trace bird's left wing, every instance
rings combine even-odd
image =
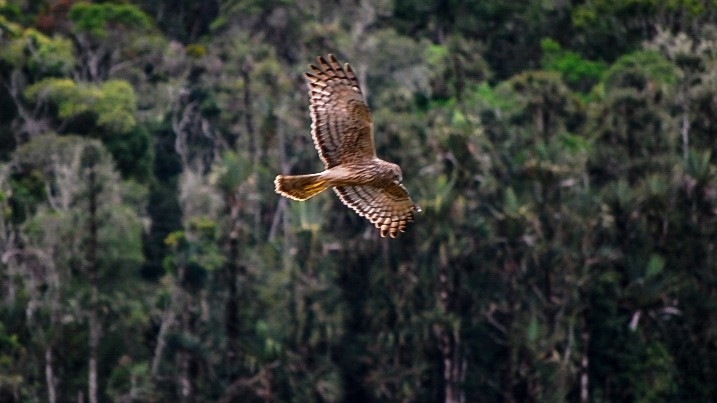
[[[382,237],[388,235],[393,238],[405,230],[407,224],[413,221],[413,213],[422,211],[410,198],[405,187],[398,183],[393,183],[387,187],[363,186],[338,186],[333,188],[343,203],[360,215],[366,218],[378,228]]]

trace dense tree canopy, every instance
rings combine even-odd
[[[276,0],[152,1],[0,0],[0,401],[182,401],[329,401],[717,401],[717,3],[711,0],[463,1],[364,0],[360,1]],[[424,211],[399,239],[382,239],[366,221],[341,206],[330,192],[300,204],[274,194],[275,174],[316,172],[320,164],[309,133],[308,97],[301,73],[316,56],[329,53],[352,64],[372,109],[378,155],[403,167],[405,184]]]

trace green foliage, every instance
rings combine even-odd
[[[436,66],[442,64],[446,63],[449,55],[449,49],[444,46],[436,45],[432,44],[427,47],[425,51],[425,58],[428,64]]]
[[[668,89],[677,82],[678,76],[674,65],[662,57],[659,53],[652,51],[638,51],[620,57],[606,72],[603,80],[606,91],[619,87],[631,87],[641,91],[652,86],[659,87],[656,89]]]
[[[17,365],[21,358],[22,345],[18,340],[17,334],[8,334],[2,322],[0,322],[0,396],[10,396],[18,391],[24,383],[22,375]]]
[[[151,400],[158,397],[152,383],[150,369],[146,362],[134,363],[131,357],[123,356],[117,366],[113,370],[108,380],[107,393],[113,400],[132,399],[146,399]]]
[[[665,259],[658,254],[651,254],[648,261],[645,276],[649,278],[660,274],[663,270],[665,265]]]
[[[135,124],[135,118],[134,114],[136,107],[135,93],[132,86],[127,82],[123,80],[108,80],[100,85],[98,97],[94,100],[93,112],[97,114],[98,121],[98,125],[108,128],[117,132],[125,132],[131,129]]]
[[[228,151],[223,154],[221,164],[217,164],[214,168],[212,181],[218,188],[224,192],[231,193],[250,178],[251,170],[251,163],[238,153]]]
[[[142,30],[150,27],[151,23],[150,18],[136,6],[129,4],[99,3],[100,4],[79,2],[72,5],[68,16],[75,24],[76,28],[80,31],[84,31],[95,37],[102,38],[107,36],[107,26],[122,26],[128,29],[133,29]]]
[[[186,50],[187,55],[194,58],[200,58],[206,55],[207,52],[205,46],[204,46],[200,44],[191,44],[187,45],[185,50]]]
[[[9,196],[9,207],[15,219],[21,222],[31,213],[37,208],[38,204],[46,200],[46,188],[43,179],[43,175],[41,171],[33,168],[31,171],[11,179],[9,184],[11,192]]]
[[[705,3],[698,0],[674,0],[670,1],[650,0],[592,0],[575,8],[573,12],[573,23],[580,27],[598,23],[600,19],[606,18],[609,16],[619,17],[632,16],[654,16],[664,13],[679,13],[688,18],[694,18],[703,14],[707,11]]]
[[[194,290],[198,290],[209,272],[222,266],[224,259],[216,243],[218,226],[216,222],[207,217],[196,216],[188,218],[185,231],[176,231],[169,234],[164,242],[173,253],[165,259],[165,269],[174,275],[186,286]]]
[[[15,17],[18,13],[16,9],[0,4],[0,37],[19,36],[23,27],[7,17]]]
[[[24,95],[28,98],[38,100],[41,98],[48,98],[58,105],[58,116],[65,118],[88,111],[93,103],[93,98],[97,97],[95,91],[94,95],[90,90],[81,93],[77,84],[72,79],[66,78],[48,78],[27,88]]]
[[[10,38],[7,44],[4,44],[0,50],[0,59],[17,68],[25,68],[34,76],[66,76],[74,66],[75,60],[72,43],[69,39],[58,36],[49,37],[34,29],[28,28]]]
[[[74,229],[76,224],[85,229],[84,220],[88,220],[80,211],[85,203],[88,191],[99,191],[101,201],[108,203],[100,207],[105,210],[103,226],[99,228],[97,242],[103,252],[99,260],[102,267],[110,268],[119,265],[123,267],[136,267],[144,260],[141,251],[141,226],[137,212],[142,208],[142,204],[126,205],[119,198],[122,194],[110,156],[98,142],[72,136],[58,137],[53,135],[41,136],[26,144],[16,152],[15,160],[20,178],[26,178],[21,189],[32,190],[27,184],[29,180],[42,183],[35,188],[42,189],[50,189],[51,194],[46,194],[42,201],[50,205],[52,211],[47,211],[47,205],[40,207],[36,216],[26,221],[28,230],[38,241],[48,239],[52,242],[61,242],[53,237]],[[86,189],[88,169],[96,171],[96,177],[105,182],[96,190]],[[41,223],[52,215],[59,220],[55,229],[59,234],[46,233]],[[69,242],[82,242],[78,237],[73,236],[62,240]],[[66,252],[71,255],[78,245],[68,245]],[[141,198],[142,192],[135,187],[132,197]],[[95,157],[91,160],[86,159],[87,150],[92,150]],[[120,204],[108,204],[118,200]]]
[[[119,171],[124,178],[130,178],[145,184],[151,180],[152,176],[152,166],[154,158],[152,147],[150,134],[144,126],[140,125],[136,125],[126,132],[104,131],[100,137],[107,150],[111,153]]]
[[[655,32],[665,28],[698,36],[701,27],[712,22],[715,14],[715,6],[713,2],[705,2],[698,0],[679,0],[673,1],[651,0],[589,0],[570,9],[570,18],[576,32],[573,37],[584,46],[589,57],[602,56],[603,60],[611,62],[623,55],[640,49],[643,41],[650,39]]]
[[[714,173],[715,167],[710,164],[712,157],[710,150],[699,153],[693,150],[690,150],[686,163],[685,172],[700,183],[704,184],[711,180],[710,179],[714,177]]]
[[[549,38],[544,38],[541,42],[541,49],[543,53],[541,60],[541,66],[546,70],[559,72],[568,83],[575,86],[580,89],[584,90],[588,89],[598,81],[599,81],[607,68],[605,62],[586,60],[576,53],[572,51],[562,49],[560,44]]]
[[[97,118],[97,125],[108,130],[121,133],[131,130],[136,124],[135,118],[136,104],[135,94],[132,86],[124,80],[109,80],[97,86],[80,83],[64,78],[47,78],[30,86],[25,91],[25,96],[35,102],[47,100],[56,105],[58,109],[58,117],[66,119],[76,117],[84,113],[92,113]]]

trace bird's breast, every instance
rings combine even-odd
[[[393,182],[393,173],[382,164],[380,160],[371,160],[366,162],[349,163],[345,163],[331,168],[325,172],[326,177],[333,183],[333,186],[350,185],[366,185],[379,186]]]

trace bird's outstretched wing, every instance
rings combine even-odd
[[[412,222],[415,213],[422,210],[412,202],[405,187],[400,184],[394,183],[387,187],[363,186],[338,186],[333,188],[343,203],[360,215],[366,218],[378,228],[382,237],[388,235],[393,238],[405,230],[407,223]]]
[[[309,88],[311,103],[310,107],[312,136],[316,148],[327,169],[343,163],[347,163],[374,158],[376,155],[373,136],[371,114],[365,102],[357,78],[348,63],[343,68],[335,57],[329,53],[328,59],[321,56],[317,57],[317,65],[310,65],[312,71],[305,74]]]

